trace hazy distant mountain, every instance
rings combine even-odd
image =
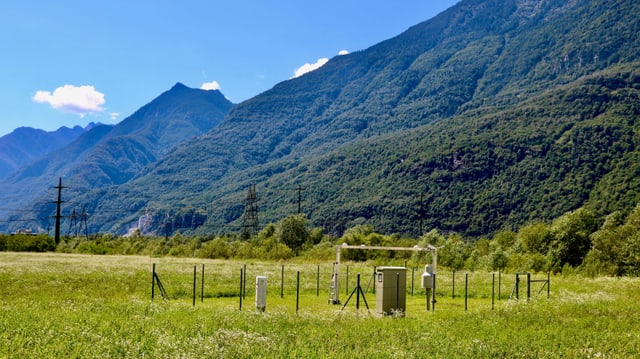
[[[78,125],[72,128],[62,127],[55,131],[48,132],[43,130],[26,127],[21,127],[4,136],[0,137],[0,179],[4,178],[8,174],[13,171],[32,162],[36,159],[42,156],[52,152],[70,143],[83,133],[90,128],[83,128]]]
[[[188,88],[179,83],[115,126],[96,126],[68,145],[13,173],[3,181],[0,196],[7,199],[15,206],[29,206],[37,214],[37,218],[46,218],[50,216],[51,188],[58,184],[58,178],[62,177],[66,188],[73,189],[75,195],[97,188],[122,184],[140,174],[148,166],[179,144],[200,135],[214,127],[219,123],[233,105],[218,91],[208,91]],[[27,216],[14,215],[12,219],[16,221]]]
[[[368,223],[381,232],[417,235],[421,221],[426,229],[435,228],[480,236],[535,220],[547,220],[584,205],[602,216],[614,210],[628,211],[640,200],[638,120],[640,116],[640,24],[637,20],[640,4],[634,0],[463,0],[447,11],[371,48],[334,58],[318,70],[279,84],[272,89],[234,107],[220,124],[204,135],[175,147],[139,175],[117,186],[71,196],[75,202],[88,206],[91,230],[122,233],[145,215],[145,231],[161,233],[167,228],[206,233],[236,230],[241,223],[247,186],[257,185],[261,223],[277,220],[296,212],[297,185],[303,187],[303,210],[314,225],[323,225],[334,234],[355,223]]]

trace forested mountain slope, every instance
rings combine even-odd
[[[635,174],[638,107],[638,61],[640,4],[632,0],[607,1],[581,0],[464,0],[443,13],[369,49],[334,58],[320,69],[288,81],[233,108],[222,122],[205,135],[177,147],[138,177],[120,186],[76,197],[91,210],[93,230],[123,232],[146,214],[147,231],[159,233],[168,230],[211,232],[236,230],[241,222],[248,185],[257,185],[261,222],[274,221],[296,212],[297,185],[304,187],[304,211],[313,223],[337,232],[353,223],[370,223],[379,232],[417,234],[421,218],[424,226],[479,236],[535,219],[546,220],[583,205],[593,206],[600,215],[614,209],[629,210],[640,198]]]
[[[31,207],[33,212],[20,211],[12,216],[8,222],[15,227],[22,226],[20,218],[41,218],[40,230],[53,213],[51,207],[56,195],[50,190],[58,184],[58,179],[62,177],[71,197],[91,190],[120,185],[130,180],[141,173],[145,167],[155,162],[174,147],[185,141],[204,133],[217,125],[233,105],[218,91],[208,91],[189,88],[179,83],[115,126],[97,126],[80,137],[75,141],[9,176],[4,181],[1,187],[0,197],[11,204],[10,208]],[[79,212],[83,204],[75,202]]]
[[[74,128],[62,127],[55,131],[47,131],[26,127],[17,128],[12,132],[4,136],[0,137],[0,179],[21,167],[27,165],[38,158],[67,145],[85,132],[85,129],[79,126],[75,126]]]

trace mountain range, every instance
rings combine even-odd
[[[3,182],[5,186],[2,195],[9,207],[21,209],[26,207],[33,210],[20,210],[13,213],[6,223],[13,224],[13,228],[23,227],[25,223],[37,223],[35,230],[40,231],[46,228],[50,228],[51,208],[56,197],[53,189],[58,183],[58,179],[64,179],[66,192],[71,196],[81,193],[121,185],[138,175],[144,168],[158,161],[174,147],[215,127],[224,117],[233,104],[217,90],[208,91],[189,88],[178,82],[174,87],[164,93],[115,126],[97,125],[76,138],[73,142],[55,151],[8,175]],[[77,206],[78,213],[86,212],[86,204],[81,204],[74,201],[65,201]]]
[[[72,128],[62,127],[54,131],[47,131],[26,127],[21,127],[6,135],[0,137],[0,179],[4,178],[10,173],[20,168],[33,162],[37,159],[67,145],[83,133],[96,125],[92,123],[85,127],[75,126]]]
[[[121,233],[138,226],[148,233],[191,232],[195,233],[230,232],[241,229],[248,188],[256,186],[260,223],[276,221],[296,212],[300,194],[302,210],[313,224],[337,235],[350,226],[369,223],[379,232],[415,235],[432,228],[478,237],[534,221],[547,221],[584,205],[601,217],[614,211],[628,212],[640,199],[637,120],[640,113],[639,4],[632,0],[603,1],[587,0],[464,0],[442,13],[368,49],[336,57],[317,70],[279,84],[260,95],[236,105],[224,101],[221,93],[189,89],[179,84],[113,128],[96,127],[67,146],[4,178],[2,195],[39,220],[14,212],[7,222],[11,225],[36,225],[42,230],[53,212],[51,187],[62,177],[67,201],[88,211],[90,231]]]

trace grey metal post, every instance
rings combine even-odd
[[[346,295],[349,295],[349,289],[348,285],[349,279],[349,267],[347,264],[346,269],[345,286]]]
[[[415,267],[412,267],[412,271],[411,286],[411,296],[414,296],[414,277]]]
[[[197,267],[198,266],[194,265],[193,278],[193,291],[192,300],[193,304],[191,305],[195,306],[196,299],[197,279]]]
[[[436,295],[436,273],[434,272],[432,276],[433,276],[433,280],[432,297],[432,309],[435,313]]]
[[[455,298],[455,270],[453,270],[452,273],[452,299]]]
[[[547,299],[551,298],[550,297],[550,272],[548,272],[547,275]]]
[[[373,269],[373,278],[374,284],[372,290],[373,294],[377,293],[376,292],[376,282],[375,284],[376,278],[376,266],[374,266]]]
[[[429,304],[430,297],[429,299],[430,290],[429,288],[425,288],[426,306],[426,310],[429,311],[430,309],[430,302]]]
[[[155,275],[156,277],[155,270],[156,265],[157,264],[153,263],[152,270],[152,286],[151,297],[152,301],[154,300],[155,286]]]
[[[357,283],[356,292],[357,290],[356,297],[356,309],[358,312],[359,308],[359,305],[360,301],[359,296],[360,298],[360,275],[358,272],[357,279]]]
[[[243,285],[242,294],[244,300],[246,297],[246,284],[247,274],[246,265],[245,263],[243,267],[244,269],[244,274]]]
[[[299,293],[300,277],[300,273],[298,270],[297,274],[296,291],[296,314],[298,313],[299,305]]]
[[[243,292],[242,294],[243,288],[243,282],[244,270],[242,267],[240,270],[240,276],[239,295],[239,309],[241,312],[242,308],[242,300]]]
[[[468,309],[467,303],[468,291],[468,273],[465,273],[465,311],[469,310]]]
[[[205,301],[204,300],[204,277],[205,269],[205,265],[203,262],[202,267],[201,290],[201,302]]]
[[[495,298],[495,273],[492,273],[492,310],[494,310]]]

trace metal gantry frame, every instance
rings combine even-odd
[[[413,247],[394,247],[380,246],[358,245],[349,245],[345,243],[344,244],[336,246],[336,260],[333,265],[333,271],[330,284],[329,304],[340,304],[339,294],[340,292],[340,285],[339,281],[340,275],[340,255],[341,249],[353,249],[376,250],[407,251],[429,252],[432,253],[432,273],[436,273],[437,265],[437,247],[430,245],[426,247],[415,246]]]

